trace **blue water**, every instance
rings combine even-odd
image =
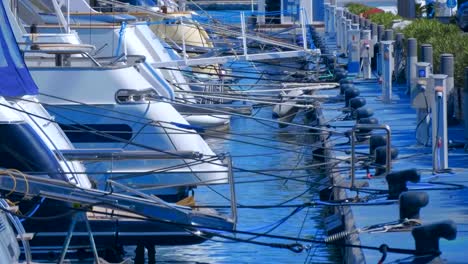
[[[310,164],[310,149],[296,144],[307,142],[310,135],[306,135],[307,130],[291,127],[279,129],[276,124],[238,117],[232,117],[230,131],[224,135],[225,139],[207,137],[206,140],[216,153],[228,153],[232,155],[234,166],[239,168],[256,170],[267,169],[285,169],[305,166]],[[341,263],[337,249],[319,245],[307,245],[311,248],[300,253],[294,253],[285,249],[280,249],[244,243],[225,243],[230,241],[215,238],[198,245],[170,247],[157,247],[156,252],[157,263],[181,263],[185,264],[200,263]],[[238,204],[247,205],[268,205],[280,203],[305,192],[306,193],[290,203],[299,204],[317,198],[317,190],[311,186],[323,177],[317,171],[311,170],[271,172],[282,177],[292,177],[305,176],[300,180],[308,180],[311,184],[291,180],[287,181],[252,173],[235,173],[237,200]],[[324,208],[305,208],[276,229],[270,234],[306,238],[324,238],[322,222],[324,215]],[[272,209],[238,209],[238,230],[265,232],[269,228],[259,229],[275,223],[292,212],[293,208],[276,208]],[[225,205],[230,203],[207,187],[199,187],[196,191],[195,196],[198,204],[220,204]],[[240,11],[209,11],[212,17],[225,23],[240,23]],[[273,110],[269,107],[256,110],[254,115],[257,117],[270,118]],[[231,66],[235,69],[251,70],[255,67],[246,63],[236,63]],[[224,186],[210,187],[224,195],[229,196],[229,186]],[[263,238],[258,241],[274,243],[282,241]],[[294,121],[301,124],[303,116],[299,115]],[[259,75],[242,73],[247,77],[254,77]],[[242,83],[255,83],[255,81],[245,79]],[[382,2],[376,1],[375,6],[382,6]],[[267,180],[262,182],[249,182],[247,181]],[[250,15],[250,11],[245,11],[246,16]],[[387,1],[390,5],[395,1]]]
[[[209,11],[208,14],[210,18],[216,21],[218,21],[224,24],[240,24],[241,18],[241,13],[244,13],[245,17],[247,17],[251,16],[253,12],[248,10],[232,10],[228,11]],[[207,18],[205,13],[203,13],[199,12],[201,16],[194,17],[198,20],[203,22],[207,22],[209,21]]]
[[[256,121],[238,117],[231,117],[231,130],[225,135],[226,139],[212,138],[205,138],[216,153],[230,153],[233,157],[234,166],[246,169],[283,169],[299,167],[309,164],[309,148],[297,145],[296,142],[307,142],[310,135],[305,134],[307,130],[290,127],[283,129],[279,129],[276,124]],[[163,263],[313,263],[337,263],[338,259],[335,250],[320,245],[312,245],[310,250],[298,254],[285,249],[279,249],[242,243],[228,243],[208,241],[200,245],[157,248],[157,261]],[[235,173],[238,204],[247,205],[268,205],[280,203],[307,191],[304,195],[290,203],[297,204],[316,198],[316,191],[306,183],[292,180],[287,181],[251,173]],[[271,233],[286,236],[308,238],[323,237],[322,224],[323,208],[305,208]],[[257,229],[274,223],[291,213],[295,208],[273,209],[239,209],[238,229],[259,232],[264,232],[268,229]],[[199,203],[218,204],[229,204],[226,200],[207,188],[198,188],[195,197]],[[316,171],[308,170],[270,172],[285,177],[305,176],[300,180],[308,180],[313,183],[322,178]],[[271,118],[271,107],[258,110],[254,115],[258,117]],[[229,195],[228,186],[216,186],[215,190],[225,195]],[[246,69],[251,68],[249,64],[237,63],[232,67]],[[269,239],[259,239],[265,242],[282,242]],[[268,180],[264,182],[245,183],[245,181]],[[302,123],[301,116],[297,116],[296,122]],[[242,133],[242,135],[232,135],[237,133]],[[242,83],[252,82],[247,80]],[[254,74],[249,76],[258,76]]]

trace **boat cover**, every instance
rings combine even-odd
[[[1,2],[0,7],[0,84],[0,96],[13,96],[34,95],[38,93],[38,89],[31,76],[25,64],[24,60],[20,51],[10,24],[7,15],[5,8],[5,2]]]

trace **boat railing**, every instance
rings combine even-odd
[[[113,162],[121,160],[150,159],[163,160],[176,159],[199,159],[203,156],[200,152],[186,151],[168,151],[164,153],[160,152],[143,150],[137,151],[131,151],[119,149],[74,149],[72,150],[58,150],[67,160],[82,161],[109,161]],[[232,168],[232,160],[231,156],[227,155],[222,157],[226,170],[230,194],[231,218],[235,225],[237,221],[237,202],[234,175]],[[108,184],[121,189],[126,193],[129,193],[162,204],[172,207],[171,205],[154,196],[151,196],[139,190],[120,183],[115,181],[121,179],[118,177],[113,177],[114,180],[107,180]],[[186,183],[171,185],[164,185],[150,188],[153,190],[160,188],[175,187],[180,187],[196,185],[209,185],[217,182],[221,179],[216,179],[215,182]],[[199,172],[190,169],[186,172],[195,173]],[[120,174],[117,170],[112,173]],[[177,173],[181,173],[181,171],[177,171]],[[223,171],[215,171],[219,173]]]
[[[55,151],[60,153],[69,161],[106,161],[122,160],[145,159],[194,159],[201,158],[202,154],[198,152],[190,151],[170,151],[162,152],[142,150],[137,151],[133,150],[132,151],[120,149],[68,149],[64,150]]]
[[[26,59],[28,66],[33,67],[70,67],[87,68],[91,67],[106,68],[113,68],[132,67],[137,64],[144,62],[146,58],[140,55],[129,55],[123,54],[119,56],[105,57],[96,57],[90,54],[94,50],[94,46],[81,44],[59,43],[38,43],[34,44],[26,43],[20,43],[20,45],[28,45],[29,49],[23,49],[22,51]]]
[[[218,172],[227,172],[227,184],[229,184],[229,192],[230,209],[231,211],[229,216],[235,227],[238,218],[237,205],[237,199],[235,186],[235,182],[232,163],[232,156],[227,155],[219,158],[224,161],[224,166],[226,167],[226,171],[215,171]],[[224,179],[215,179],[217,180],[199,181],[201,182],[184,183],[167,185],[149,186],[143,187],[143,189],[130,187],[119,183],[115,181],[108,181],[111,185],[120,186],[125,193],[130,193],[135,194],[144,198],[147,198],[145,193],[140,190],[155,190],[163,188],[183,187],[190,186],[205,186],[217,184],[217,185],[226,183],[219,183],[219,181]],[[188,169],[185,173],[197,173],[201,171],[195,171],[192,169]],[[118,180],[123,179],[118,177],[118,176],[113,178]],[[113,173],[120,174],[122,172],[114,171]],[[184,173],[179,170],[174,173]],[[168,170],[162,173],[170,173]]]
[[[389,125],[383,124],[356,124],[351,130],[351,167],[350,171],[351,179],[351,189],[355,189],[355,174],[356,152],[356,133],[361,129],[384,130],[386,133],[386,162],[385,169],[386,167],[385,175],[389,174],[391,170],[391,129]]]
[[[94,189],[88,189],[80,187],[65,181],[47,178],[43,175],[29,175],[22,173],[12,172],[8,175],[4,174],[0,174],[0,192],[4,192],[8,193],[12,191],[17,194],[29,197],[42,197],[55,200],[79,203],[84,206],[92,206],[98,204],[106,208],[126,211],[141,215],[143,217],[159,217],[159,212],[173,212],[172,213],[173,220],[185,218],[190,211],[188,207],[165,202],[156,197],[145,197],[127,195],[113,191],[105,191]],[[155,211],[151,209],[158,208],[163,211]],[[119,188],[125,188],[125,185],[118,185]]]

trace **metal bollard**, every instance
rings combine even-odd
[[[371,30],[362,30],[361,33],[361,43],[360,54],[361,60],[360,75],[365,79],[369,79],[372,77],[371,68],[371,60],[373,57],[373,43],[371,37]]]
[[[389,41],[394,40],[393,31],[392,29],[388,29],[384,31],[384,40]]]
[[[447,124],[447,100],[446,85],[447,75],[443,74],[435,74],[431,77],[433,77],[434,88],[433,87],[432,118],[432,139],[433,161],[433,171],[438,172],[443,171],[448,169],[448,147]]]
[[[359,29],[355,29],[355,27],[358,27],[358,24],[353,24],[354,28],[348,31],[348,42],[349,40],[348,47],[348,72],[353,74],[354,73],[359,73],[360,67],[360,31]]]
[[[379,42],[383,40],[384,40],[384,32],[385,28],[384,25],[378,25],[377,28],[377,41]]]
[[[433,64],[433,49],[431,44],[422,44],[421,47],[421,60],[424,62],[430,63],[432,68]]]
[[[349,11],[345,10],[344,12],[346,19],[350,19],[351,17],[351,13]]]
[[[382,50],[381,54],[382,68],[382,102],[387,104],[391,103],[392,97],[392,80],[394,64],[393,51],[393,45],[394,41],[382,41]]]
[[[412,92],[416,83],[416,64],[418,60],[417,57],[417,40],[414,38],[409,38],[407,42],[407,53],[406,72],[407,90],[407,94]],[[413,95],[411,95],[411,98],[413,98]]]
[[[395,37],[395,45],[394,50],[395,48],[395,55],[394,72],[398,81],[398,77],[401,70],[403,57],[403,41],[404,37],[403,33],[397,33]]]
[[[447,75],[446,85],[447,113],[447,117],[449,121],[455,119],[455,101],[454,78],[454,56],[451,54],[445,53],[440,56],[440,69],[441,74]]]
[[[416,72],[415,85],[411,91],[411,97],[412,107],[416,109],[417,113],[416,128],[416,139],[418,143],[428,146],[430,142],[430,134],[429,130],[430,124],[430,117],[429,115],[431,107],[432,102],[431,93],[433,79],[430,77],[432,73],[432,68],[430,64],[426,62],[417,62],[416,65]]]

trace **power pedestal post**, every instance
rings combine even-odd
[[[346,19],[345,22],[345,26],[343,34],[344,36],[343,49],[342,49],[344,53],[347,53],[347,49],[349,41],[348,35],[348,31],[351,30],[352,20],[350,19]]]
[[[359,25],[357,24],[352,24],[352,29],[348,31],[348,72],[352,74],[358,74],[360,69],[360,34]]]
[[[370,27],[371,29],[371,36],[373,43],[377,43],[378,41],[378,25],[375,23],[371,23]]]
[[[341,33],[342,37],[341,38],[340,51],[343,53],[345,53],[346,49],[346,41],[347,23],[347,19],[344,15],[343,18],[341,20]]]
[[[447,75],[446,87],[447,103],[447,116],[449,122],[456,118],[455,104],[455,100],[454,77],[454,56],[448,53],[440,54],[440,73]]]
[[[429,115],[431,107],[433,94],[431,90],[433,86],[433,79],[429,77],[432,75],[432,68],[430,63],[424,62],[417,62],[416,65],[416,74],[414,82],[415,84],[410,93],[411,97],[412,107],[416,109],[417,113],[416,126],[416,139],[418,143],[427,146],[430,144],[430,115]]]
[[[435,74],[432,75],[434,87],[433,89],[432,116],[432,135],[433,169],[434,172],[440,172],[448,169],[448,146],[447,123],[447,75],[443,74]]]
[[[360,69],[360,75],[364,79],[371,79],[372,75],[371,68],[371,61],[374,55],[374,51],[373,46],[374,46],[371,35],[371,30],[366,29],[361,31],[360,53],[361,62]]]
[[[339,7],[338,6],[335,10],[335,18],[336,36],[336,44],[339,49],[340,50],[341,50],[341,46],[343,42],[342,37],[343,39],[342,31],[343,33],[343,23],[344,17],[343,12],[343,8]]]
[[[363,17],[359,17],[359,24],[361,29],[364,29],[366,26],[366,19]]]
[[[343,8],[341,7],[336,7],[335,12],[335,19],[336,37],[336,44],[337,48],[341,49],[341,43],[343,42],[342,37],[344,36],[341,34],[343,31],[343,21],[344,17],[343,12]]]
[[[387,104],[391,103],[392,99],[392,80],[394,65],[393,67],[394,61],[394,56],[393,47],[394,41],[382,41],[381,44],[382,50],[381,54],[382,68],[382,77],[381,75],[382,81],[382,102]]]
[[[376,66],[377,68],[377,72],[379,76],[382,74],[382,63],[381,58],[382,48],[381,41],[385,40],[384,39],[384,33],[385,27],[382,25],[378,25],[377,30],[377,41],[378,51],[376,55],[377,61]]]

